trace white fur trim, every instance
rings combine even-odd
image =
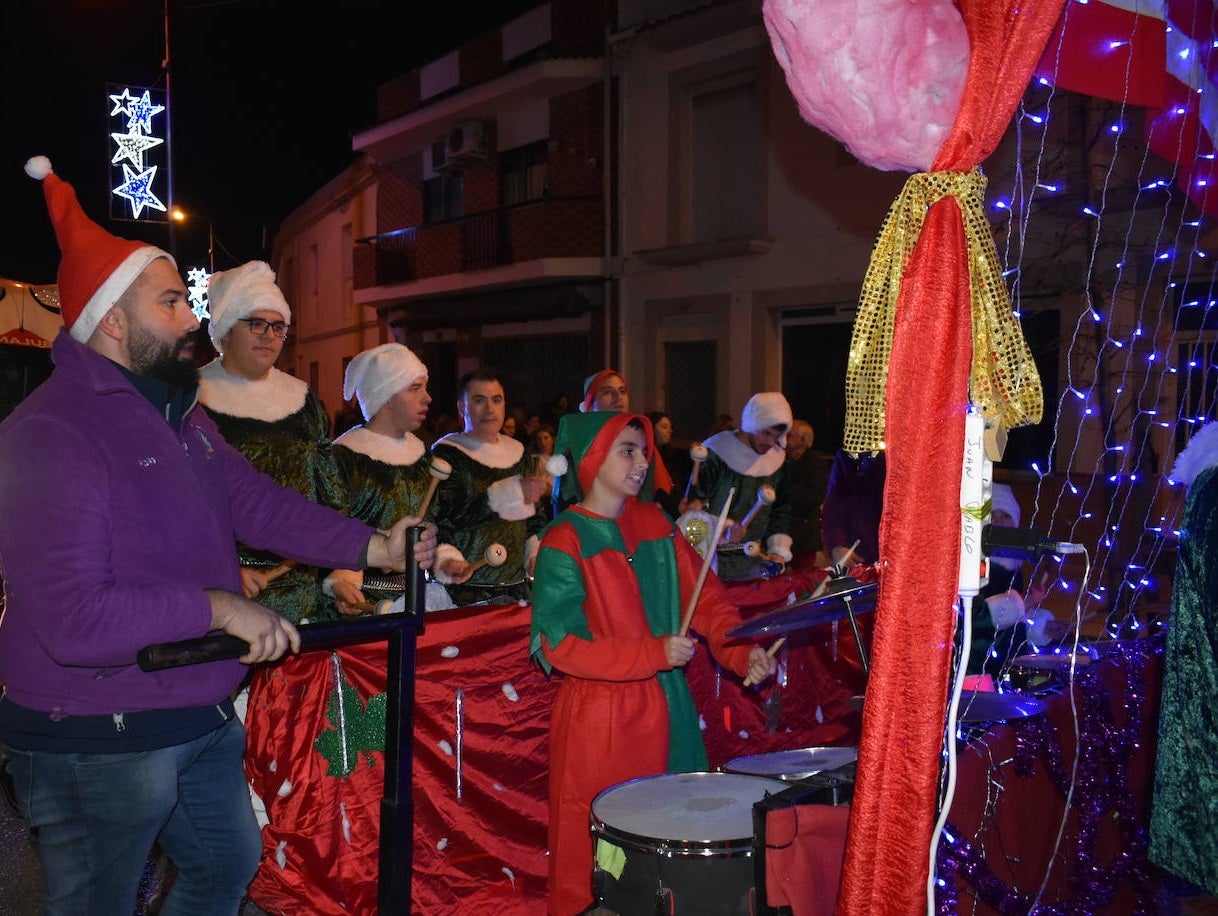
[[[520,521],[533,516],[536,510],[534,505],[525,503],[521,478],[518,474],[494,482],[488,487],[487,496],[489,506],[499,517],[509,521]]]
[[[1169,477],[1173,482],[1189,487],[1203,471],[1218,463],[1218,421],[1212,421],[1199,429],[1193,434],[1184,450],[1178,455]]]
[[[453,584],[452,578],[442,571],[443,563],[451,558],[465,563],[465,558],[459,549],[451,544],[444,543],[437,546],[433,568],[434,578],[439,582],[445,585]]]
[[[714,452],[730,469],[746,476],[755,477],[768,477],[778,471],[785,459],[785,451],[780,447],[776,446],[760,456],[748,445],[738,439],[735,432],[730,430],[718,433],[702,443],[708,450]]]
[[[412,433],[407,433],[403,438],[395,438],[376,433],[362,426],[356,426],[346,431],[334,441],[334,445],[341,445],[355,452],[394,467],[404,467],[413,465],[424,457],[426,450],[424,443]]]
[[[498,436],[498,441],[494,443],[487,443],[464,432],[454,432],[443,437],[434,444],[442,443],[452,445],[487,467],[502,469],[513,467],[523,457],[524,445],[520,441],[502,434]]]
[[[337,569],[331,571],[323,581],[322,586],[323,593],[330,597],[334,597],[333,585],[337,581],[349,581],[362,591],[364,575],[363,570],[349,570]]]
[[[163,257],[176,267],[176,262],[168,253],[152,246],[146,246],[131,252],[117,268],[103,281],[83,307],[80,314],[70,329],[70,336],[82,343],[87,343],[103,317],[111,311],[117,301],[153,260]]]
[[[567,473],[569,469],[568,461],[565,455],[561,454],[554,454],[547,459],[545,466],[548,473],[553,477],[559,477]]]
[[[787,534],[776,533],[766,539],[767,553],[781,557],[785,563],[790,563],[793,558],[793,539],[791,535]]]
[[[304,381],[274,368],[263,379],[251,380],[228,373],[220,359],[215,359],[200,370],[200,401],[211,410],[233,417],[253,419],[265,422],[276,422],[299,411],[305,403],[309,389]]]

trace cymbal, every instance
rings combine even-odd
[[[1044,701],[1036,697],[1022,694],[964,690],[961,694],[958,710],[957,721],[963,723],[995,721],[1026,717],[1042,713],[1048,708]]]
[[[832,583],[823,595],[759,615],[728,631],[728,637],[748,638],[781,634],[803,629],[819,624],[847,618],[852,609],[855,614],[873,610],[876,602],[877,583],[859,583],[851,577],[842,577],[846,582],[840,585]]]
[[[958,708],[957,723],[970,723],[996,721],[1026,717],[1044,712],[1047,707],[1044,701],[1033,696],[987,691],[962,690]],[[847,702],[848,707],[857,711],[863,708],[864,696],[853,696]]]

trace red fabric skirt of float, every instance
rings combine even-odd
[[[414,827],[412,911],[430,916],[544,914],[546,901],[547,733],[557,678],[547,678],[528,656],[530,609],[527,605],[465,608],[429,613],[418,641],[414,721]],[[258,669],[251,687],[246,765],[253,787],[266,804],[271,823],[263,830],[263,860],[250,890],[251,899],[269,912],[335,916],[376,913],[380,801],[382,797],[386,650],[383,642],[291,657],[275,667]],[[857,744],[858,717],[847,701],[862,690],[861,670],[849,627],[843,621],[791,634],[783,650],[786,685],[744,689],[737,678],[716,668],[705,650],[696,654],[687,675],[706,728],[703,732],[712,769],[736,757],[812,746]],[[797,570],[775,579],[730,583],[729,591],[745,619],[807,595],[824,574],[818,570]]]

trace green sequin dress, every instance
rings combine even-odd
[[[507,550],[507,561],[498,568],[486,565],[477,570],[467,583],[447,586],[454,604],[463,606],[501,599],[529,599],[529,587],[525,576],[527,543],[546,523],[545,514],[538,505],[523,504],[518,479],[531,471],[533,459],[518,441],[502,435],[494,446],[482,443],[462,433],[454,433],[440,439],[433,445],[433,454],[452,465],[451,477],[439,485],[435,501],[435,514],[440,544],[456,547],[467,561],[474,562],[483,557],[486,548],[493,543],[500,543]]]
[[[346,501],[330,449],[330,421],[323,404],[304,382],[274,368],[266,379],[251,382],[228,374],[217,359],[201,370],[200,400],[228,443],[245,455],[252,465],[282,485],[296,490],[315,502],[341,509]],[[257,600],[293,622],[337,617],[336,612],[326,612],[320,586],[323,572],[313,567],[297,566],[268,584]],[[284,561],[278,555],[237,544],[241,564],[266,570]]]
[[[1150,829],[1149,859],[1165,869],[1218,896],[1218,467],[1202,471],[1191,484],[1183,513],[1177,565],[1175,569],[1165,653],[1155,782]]]

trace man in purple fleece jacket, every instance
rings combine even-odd
[[[51,348],[56,371],[0,425],[0,570],[5,582],[5,610],[0,626],[0,741],[7,749],[19,807],[32,826],[45,876],[44,913],[58,914],[132,913],[144,862],[158,842],[179,873],[161,913],[236,914],[262,848],[243,772],[244,731],[229,699],[250,666],[299,649],[299,635],[290,622],[242,596],[235,541],[261,547],[308,564],[327,567],[405,569],[408,517],[385,535],[272,483],[226,443],[196,401],[194,338],[198,325],[172,257],[156,248],[112,236],[82,213],[73,190],[38,156],[25,169],[41,180],[61,251],[59,286],[65,326]],[[191,638],[220,630],[245,639],[252,648],[242,659],[148,673],[137,668],[136,653],[145,645]],[[427,531],[416,559],[428,566],[434,555],[434,530]]]

